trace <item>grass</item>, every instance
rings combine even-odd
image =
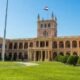
[[[39,65],[37,66],[27,66],[14,62],[0,62],[0,80],[80,80],[80,67],[76,66],[77,67],[74,66],[66,65],[62,63],[56,62],[38,62]]]

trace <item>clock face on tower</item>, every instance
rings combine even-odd
[[[44,37],[48,37],[48,32],[46,31],[44,31],[43,34]]]

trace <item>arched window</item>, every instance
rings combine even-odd
[[[48,36],[48,32],[46,31],[43,32],[44,37],[47,37]]]
[[[2,48],[2,44],[0,44],[0,48]]]
[[[45,42],[43,41],[40,42],[40,47],[45,47]]]
[[[28,47],[28,43],[26,43],[28,42],[24,43],[24,49],[27,49]]]
[[[14,49],[17,49],[18,46],[17,43],[14,43]]]
[[[75,48],[77,47],[77,41],[72,41],[72,47]]]
[[[79,42],[79,48],[80,46],[80,40]]]
[[[43,24],[41,24],[41,28],[43,28]]]
[[[70,41],[66,41],[65,43],[65,47],[68,48],[70,48]]]
[[[23,47],[23,43],[19,43],[19,49],[22,49]]]
[[[44,25],[45,29],[47,26],[45,23]]]
[[[31,41],[30,43],[30,47],[33,47],[33,43]]]
[[[36,47],[39,47],[39,41],[36,42]]]
[[[59,44],[59,48],[64,48],[64,44],[63,41],[60,41]]]
[[[12,45],[13,47],[12,43],[9,43],[9,49],[12,49]]]
[[[51,26],[49,22],[48,27],[49,29]]]
[[[53,49],[54,48],[57,48],[57,42],[55,40],[52,44]]]
[[[50,46],[49,45],[49,42],[47,40],[46,42],[46,47]]]

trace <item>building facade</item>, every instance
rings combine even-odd
[[[38,14],[37,29],[37,36],[36,38],[24,39],[6,39],[6,43],[5,47],[6,47],[5,55],[5,59],[12,61],[25,61],[23,60],[28,61],[50,61],[54,60],[54,58],[58,55],[78,55],[79,57],[80,53],[80,36],[63,37],[57,37],[57,19],[55,18],[54,17],[52,13],[51,18],[50,20],[41,20],[39,15]],[[3,40],[4,39],[0,38],[0,58],[1,60],[2,50],[2,44]]]

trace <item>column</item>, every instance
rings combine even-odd
[[[57,41],[57,47],[59,50],[59,41]]]
[[[63,42],[64,44],[64,50],[65,48],[65,41]]]
[[[48,51],[45,51],[45,61],[49,60],[48,59]]]
[[[77,53],[79,57],[79,40],[77,40]]]
[[[29,61],[33,60],[31,58],[31,52],[30,50],[28,56],[29,54]]]
[[[72,51],[72,39],[70,42],[70,51],[71,49],[70,54],[72,55],[73,54]]]
[[[36,51],[34,51],[34,61],[36,61]]]
[[[40,40],[39,42],[39,49],[40,47]]]
[[[48,62],[50,59],[50,55],[48,50]]]
[[[23,43],[23,51],[24,49],[24,41]]]
[[[13,54],[12,52],[11,62],[13,59]]]
[[[53,56],[52,51],[50,51],[50,55],[51,61],[53,60]]]
[[[17,54],[17,59],[16,59],[18,62],[19,58],[19,53],[15,53]]]
[[[17,48],[19,51],[19,41],[17,44]]]
[[[14,41],[12,44],[12,50],[14,50]]]
[[[42,61],[42,56],[43,58],[42,54],[43,56],[42,51],[41,49],[41,51],[41,60],[39,61]]]
[[[24,61],[24,51],[22,54],[22,61]]]

